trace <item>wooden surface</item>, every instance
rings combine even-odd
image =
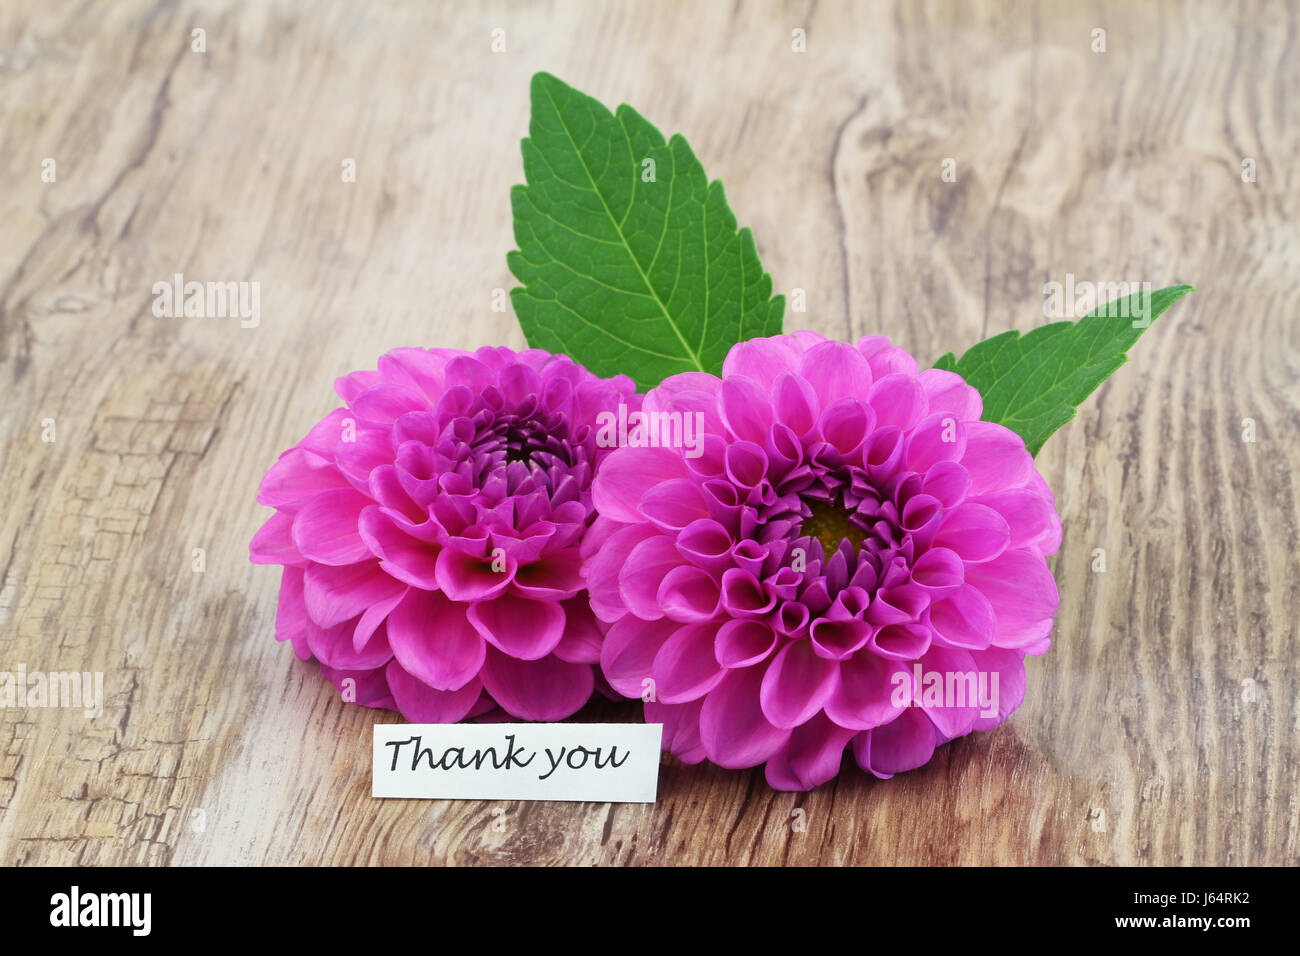
[[[1300,355],[1300,62],[1296,4],[1032,4],[640,4],[78,3],[17,0],[0,9],[0,355],[3,518],[0,524],[0,669],[103,671],[103,715],[56,708],[0,709],[0,863],[112,863],[1296,863],[1300,857],[1297,672]],[[1066,278],[1196,284],[1038,458],[1065,520],[1064,547],[1051,563],[1062,593],[1052,652],[1029,663],[1029,697],[1008,725],[949,745],[923,770],[881,783],[848,766],[837,780],[809,794],[773,793],[757,773],[664,764],[657,806],[375,801],[369,797],[369,727],[387,716],[349,705],[272,635],[278,572],[248,564],[248,540],[269,512],[253,503],[257,481],[276,456],[333,406],[332,379],[399,345],[524,344],[512,314],[492,311],[494,289],[508,289],[509,187],[520,180],[529,75],[540,68],[686,135],[756,240],[779,291],[806,290],[807,310],[786,322],[842,337],[883,332],[927,361],[1000,330],[1043,323],[1043,283]],[[260,282],[262,320],[154,317],[152,286],[180,272],[190,279]],[[792,29],[807,30],[807,53],[791,52]],[[956,159],[957,182],[941,181],[943,159]],[[491,53],[493,28],[505,29],[506,52]],[[191,51],[192,29],[205,29],[206,53]],[[1092,52],[1094,27],[1106,30],[1106,53]],[[1255,160],[1257,183],[1242,182],[1244,158]],[[44,159],[56,160],[56,182],[41,181]],[[597,713],[635,719],[635,705]]]

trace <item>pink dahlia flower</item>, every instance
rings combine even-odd
[[[400,710],[412,722],[447,722],[503,712],[525,720],[557,720],[576,712],[592,695],[601,636],[580,577],[580,544],[594,516],[591,498],[593,471],[610,450],[597,446],[595,416],[625,403],[639,407],[630,378],[599,379],[565,356],[485,347],[473,353],[441,349],[397,349],[380,358],[377,371],[357,371],[335,382],[344,403],[281,456],[262,481],[258,501],[277,509],[249,545],[253,562],[284,565],[275,632],[304,659],[315,657],[349,701]]]
[[[605,460],[593,486],[599,518],[584,546],[584,569],[595,614],[610,626],[600,655],[604,674],[619,693],[646,699],[646,719],[664,723],[665,747],[688,763],[708,759],[728,769],[763,765],[771,786],[807,790],[837,775],[847,746],[860,766],[882,778],[923,765],[944,741],[998,725],[1019,705],[1025,690],[1024,656],[1045,652],[1059,596],[1045,559],[1059,547],[1061,530],[1052,495],[1019,436],[1002,426],[981,421],[981,395],[952,372],[919,369],[913,357],[877,335],[850,345],[802,332],[740,343],[728,354],[721,379],[699,372],[672,376],[645,397],[645,432]],[[658,440],[677,425],[674,419],[701,421],[704,439],[691,446]]]

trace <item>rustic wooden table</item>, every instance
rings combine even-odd
[[[1300,354],[1300,65],[1295,4],[703,3],[639,4],[72,3],[18,0],[0,11],[0,213],[0,359],[4,510],[0,536],[0,670],[103,672],[103,714],[50,706],[0,709],[0,861],[6,864],[385,863],[1296,863],[1300,856],[1297,670]],[[805,290],[808,310],[786,322],[842,337],[883,332],[926,360],[1000,330],[1043,323],[1043,284],[1075,279],[1197,284],[1038,458],[1064,515],[1065,543],[1052,564],[1062,596],[1052,652],[1029,663],[1029,698],[1006,726],[949,745],[923,770],[881,783],[851,768],[811,794],[773,793],[758,774],[664,763],[657,805],[381,802],[369,798],[369,729],[383,714],[343,704],[316,671],[272,639],[278,573],[248,564],[248,541],[268,512],[253,502],[262,471],[334,403],[331,380],[398,345],[524,344],[512,314],[493,310],[494,291],[511,287],[509,186],[520,181],[530,75],[540,68],[686,135],[754,234],[779,291]],[[260,320],[155,317],[152,286],[175,276],[260,283]],[[633,720],[635,706],[594,711]]]

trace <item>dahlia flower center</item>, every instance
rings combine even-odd
[[[850,514],[846,508],[831,502],[815,500],[808,503],[809,516],[803,522],[801,533],[818,539],[823,546],[825,553],[829,555],[839,550],[842,542],[847,540],[856,553],[866,542],[866,535],[862,529],[852,523]]]
[[[482,491],[493,476],[504,476],[510,494],[519,493],[524,476],[530,476],[534,485],[554,489],[565,475],[579,471],[577,477],[589,479],[584,463],[585,454],[581,446],[582,434],[575,434],[567,415],[539,407],[534,399],[515,407],[495,407],[499,402],[481,399],[480,409],[451,423],[452,434],[461,438],[461,442],[448,450],[449,464],[454,470],[457,462],[464,462],[469,467],[474,487]],[[588,480],[581,480],[584,491]]]
[[[551,424],[549,430],[547,424],[532,420],[508,421],[502,439],[506,462],[521,462],[525,464],[532,464],[535,454],[549,450],[554,455],[558,450],[562,453],[567,452],[567,445],[560,434],[548,433],[548,430],[560,431],[555,424]]]

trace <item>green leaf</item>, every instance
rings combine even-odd
[[[720,181],[708,182],[702,166],[680,134],[667,141],[657,129],[626,104],[614,112],[547,73],[532,77],[530,136],[521,143],[527,184],[513,187],[511,194],[517,249],[506,257],[511,271],[522,284],[510,292],[514,308],[530,346],[565,353],[598,375],[629,374],[643,391],[671,375],[691,370],[720,374],[723,357],[735,342],[781,333],[784,297],[771,297],[772,281],[762,268],[750,229],[738,230]]]
[[[1143,291],[1101,306],[1077,322],[1063,321],[1039,327],[1022,336],[1013,329],[973,345],[959,360],[950,352],[940,358],[934,367],[958,373],[981,393],[983,400],[983,420],[999,423],[1018,433],[1035,456],[1047,438],[1075,415],[1075,408],[1128,358],[1126,353],[1150,324],[1184,294],[1194,290],[1189,285],[1178,285],[1148,293]]]

